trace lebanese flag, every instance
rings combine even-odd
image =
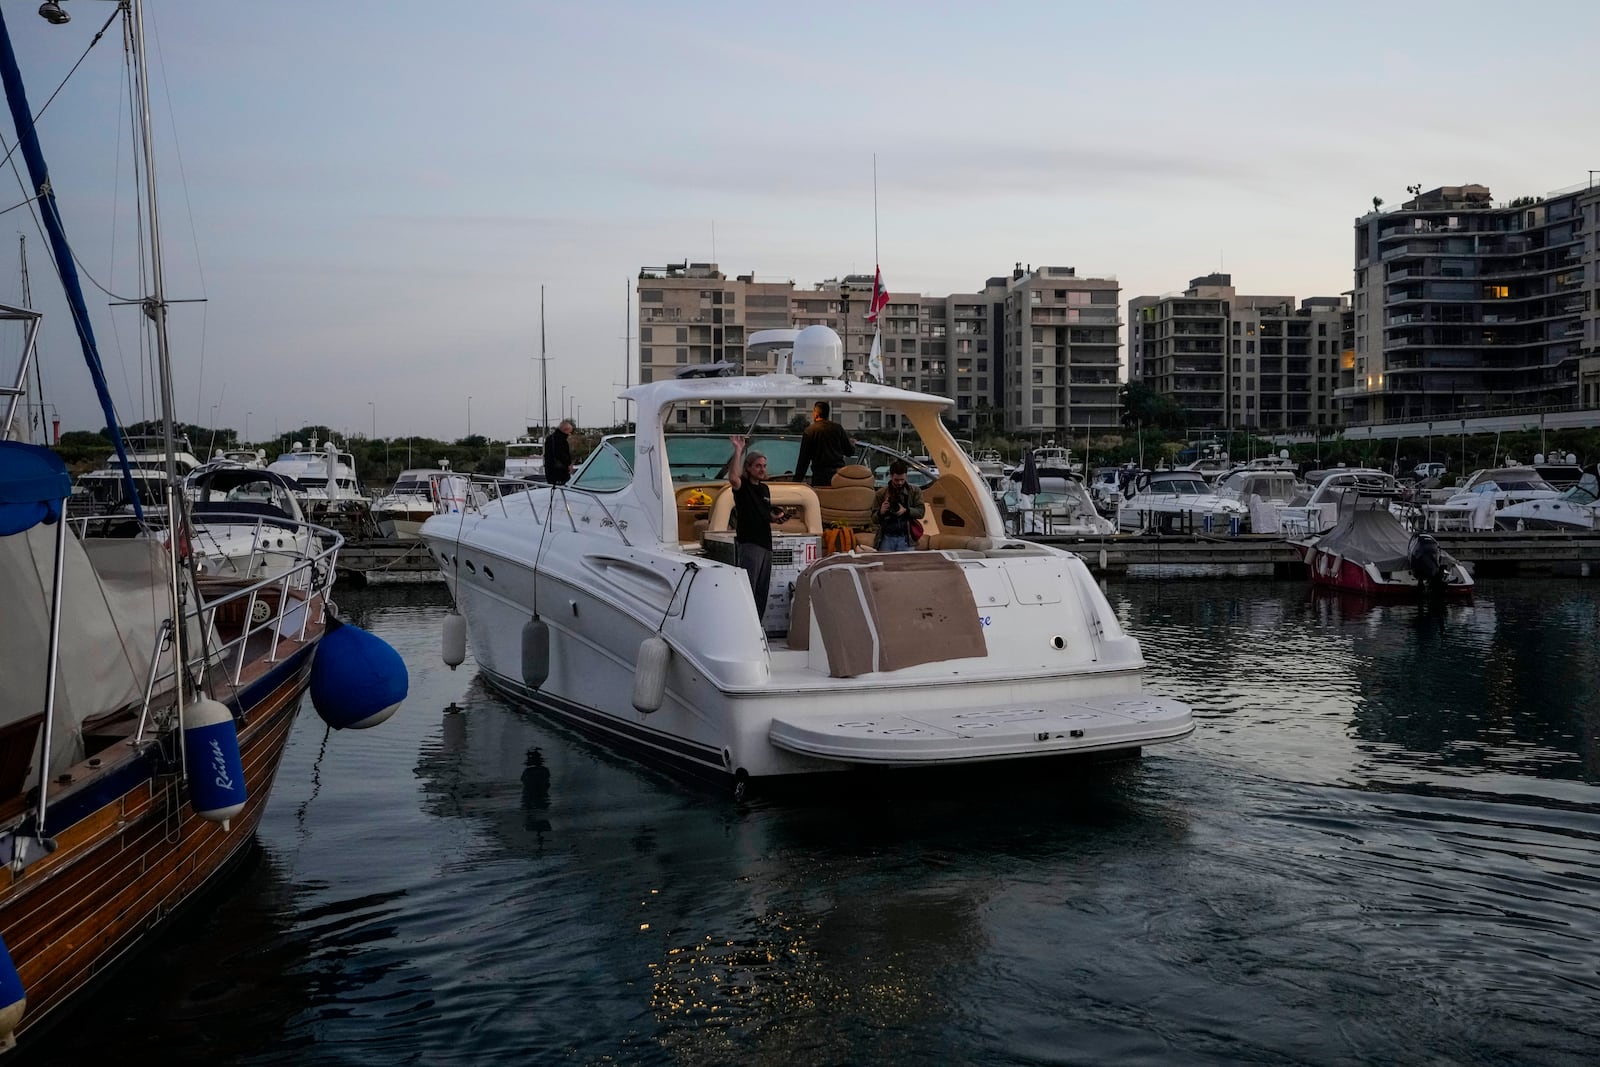
[[[881,274],[881,267],[876,267],[872,295],[864,321],[871,323],[876,323],[881,312],[889,304],[889,295],[883,284]]]

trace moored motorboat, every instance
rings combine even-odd
[[[1184,528],[1197,531],[1238,532],[1234,525],[1242,525],[1248,515],[1248,508],[1238,501],[1219,498],[1199,473],[1185,470],[1141,472],[1129,483],[1127,499],[1118,513],[1117,522],[1119,529],[1126,531]]]
[[[1392,479],[1367,479],[1353,482],[1342,489],[1337,502],[1338,519],[1326,532],[1290,542],[1300,553],[1309,570],[1313,584],[1371,595],[1469,595],[1475,585],[1470,570],[1443,550],[1431,533],[1408,530],[1389,508],[1397,487]]]
[[[484,679],[509,695],[646,756],[735,782],[872,767],[934,767],[1071,755],[1124,754],[1189,735],[1195,723],[1185,704],[1142,691],[1143,658],[1081,560],[1066,552],[1008,537],[986,482],[940,421],[948,399],[840,378],[843,347],[831,329],[814,325],[802,331],[763,331],[750,339],[792,347],[788,374],[681,379],[636,386],[622,394],[637,410],[638,435],[604,439],[566,486],[523,491],[425,523],[421,534],[441,568],[461,617],[450,626],[449,650],[463,627]],[[828,398],[837,415],[855,404],[908,419],[938,467],[938,478],[920,491],[927,510],[917,551],[823,553],[823,511],[854,527],[852,508],[870,525],[871,484],[819,487],[769,481],[772,500],[788,517],[773,530],[773,583],[767,604],[755,604],[748,576],[733,563],[732,493],[722,472],[733,449],[679,463],[678,435],[666,432],[677,410],[710,403],[754,426],[770,402],[802,403]]]

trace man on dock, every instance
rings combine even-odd
[[[563,419],[555,430],[550,433],[545,440],[544,449],[544,461],[546,480],[551,485],[564,485],[570,480],[572,465],[572,456],[569,438],[574,429],[574,423],[569,419]]]

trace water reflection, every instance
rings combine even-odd
[[[1235,732],[1265,725],[1306,728],[1319,742],[1312,762],[1300,768],[1311,777],[1330,772],[1336,780],[1434,781],[1508,774],[1548,782],[1600,782],[1596,735],[1600,714],[1593,680],[1599,667],[1595,594],[1587,583],[1502,580],[1481,585],[1472,603],[1439,605],[1382,601],[1273,583],[1187,581],[1166,583],[1152,596],[1123,591],[1117,601],[1124,620],[1142,637],[1157,689],[1180,695],[1194,694],[1201,714],[1223,721]]]

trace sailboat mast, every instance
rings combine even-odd
[[[548,377],[545,322],[545,287],[541,284],[540,297],[540,351],[542,404],[541,415],[541,432],[547,435],[550,431],[548,415]]]
[[[145,193],[150,245],[150,293],[142,301],[142,309],[153,325],[160,385],[166,476],[167,555],[171,575],[172,643],[177,709],[181,723],[186,694],[187,635],[184,620],[184,601],[179,543],[186,528],[182,496],[176,461],[175,408],[162,261],[162,255],[148,77],[148,66],[141,0],[132,0],[127,9],[132,17],[132,54],[136,63],[144,169]]]

